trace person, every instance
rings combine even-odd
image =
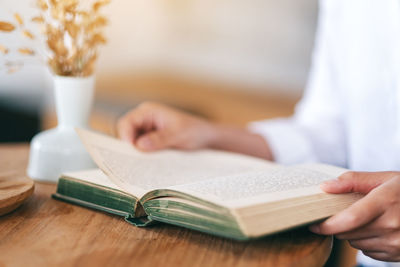
[[[353,247],[362,251],[358,256],[358,262],[365,266],[400,266],[393,262],[400,261],[400,35],[400,2],[395,0],[376,1],[372,0],[321,0],[318,25],[311,69],[306,90],[292,117],[254,122],[244,129],[216,124],[157,103],[144,103],[121,118],[117,126],[120,137],[145,151],[154,151],[167,148],[190,150],[204,148],[227,150],[259,157],[285,164],[308,162],[322,162],[352,169],[335,180],[321,184],[322,189],[330,193],[359,192],[366,195],[345,210],[319,224],[310,226],[310,230],[318,234],[333,235],[340,239],[348,240]]]

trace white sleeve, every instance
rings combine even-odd
[[[253,122],[249,124],[250,131],[261,135],[267,140],[276,161],[285,164],[291,164],[303,162],[321,162],[346,167],[346,155],[345,132],[342,103],[340,100],[340,94],[336,86],[337,82],[335,78],[335,66],[332,61],[331,57],[334,52],[332,48],[334,44],[331,36],[333,32],[334,20],[329,13],[327,5],[328,1],[322,1],[320,8],[319,21],[314,50],[312,64],[307,87],[304,95],[301,101],[297,104],[294,116],[290,118],[286,118]]]

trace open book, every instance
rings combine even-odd
[[[320,190],[318,185],[325,180],[335,178],[347,170],[332,166],[319,164],[308,164],[293,166],[284,166],[256,158],[222,151],[204,150],[188,152],[171,150],[147,153],[138,151],[134,146],[104,135],[84,130],[78,130],[80,137],[99,169],[65,174],[60,177],[54,198],[124,216],[126,220],[136,225],[143,226],[153,221],[159,221],[218,235],[241,240],[258,237],[313,222],[330,216],[342,210],[360,198],[359,194],[345,194],[339,195],[327,194]]]

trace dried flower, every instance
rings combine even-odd
[[[73,23],[69,22],[68,21],[65,25],[66,30],[72,39],[76,39],[80,30],[82,29],[77,25]]]
[[[42,16],[36,16],[38,17],[34,17],[30,20],[33,22],[40,23],[44,23],[44,20]]]
[[[96,12],[102,7],[110,3],[110,1],[108,0],[103,0],[101,1],[95,2],[92,7],[93,11]]]
[[[67,76],[89,76],[93,74],[95,63],[97,59],[97,52],[99,45],[105,44],[106,40],[102,33],[102,29],[106,26],[108,22],[106,18],[99,14],[99,10],[110,2],[110,0],[95,0],[89,8],[81,7],[79,0],[37,0],[37,4],[40,9],[42,14],[32,20],[45,26],[46,43],[50,51],[48,63],[53,72],[58,75]]]
[[[5,66],[7,69],[7,73],[10,74],[14,73],[21,69],[23,65],[23,62],[17,61],[7,61],[5,62]]]
[[[48,8],[48,4],[47,6],[46,0],[38,0],[37,3],[38,7],[43,11],[46,11]]]
[[[91,33],[97,30],[102,27],[106,26],[108,22],[106,18],[101,16],[98,16],[93,20],[88,23],[87,27],[87,31],[90,33]]]
[[[110,3],[110,0],[87,0],[93,2],[88,5],[85,3],[81,8],[82,1],[76,0],[36,0],[36,4],[42,13],[30,20],[40,24],[46,37],[46,43],[49,50],[48,64],[55,74],[65,76],[89,76],[93,74],[95,65],[98,55],[98,47],[106,43],[106,39],[102,33],[103,29],[108,23],[107,18],[98,13],[104,6]],[[19,27],[21,34],[25,37],[31,39],[35,38],[32,32],[23,27],[24,21],[18,13],[14,13],[14,17]],[[4,21],[0,21],[0,31],[7,32],[15,31],[15,27],[12,23]],[[28,47],[24,47],[17,50],[20,54],[32,56],[35,55],[35,51]],[[11,64],[10,62],[6,64],[9,73],[14,72],[23,66],[20,64]],[[0,52],[6,54],[10,51],[7,47],[0,45]]]
[[[19,47],[18,52],[25,55],[34,55],[35,53],[32,49],[26,48],[20,48]]]
[[[8,48],[2,45],[0,45],[0,52],[2,52],[4,54],[8,54],[9,50]]]
[[[16,27],[12,24],[8,22],[2,21],[0,21],[0,31],[9,32],[13,31],[15,28]]]
[[[24,24],[22,19],[20,15],[17,13],[16,14],[15,12],[14,17],[17,21],[19,25],[23,25]]]
[[[106,40],[102,34],[98,33],[97,33],[92,36],[92,37],[88,42],[89,46],[93,47],[100,44],[105,44],[106,42]]]
[[[34,39],[34,35],[30,32],[27,30],[23,30],[25,31],[22,31],[23,36],[24,36],[28,38],[33,40]]]
[[[7,70],[7,73],[11,74],[19,70],[23,65],[23,63],[19,62],[6,61],[4,64]],[[11,23],[3,21],[0,21],[0,31],[9,32],[15,30],[15,26]],[[31,56],[35,54],[33,50],[29,48],[21,48],[17,50],[21,54],[26,55],[30,55]],[[33,39],[34,37],[32,33],[31,33],[27,30],[22,30],[20,26],[20,30],[22,34],[28,38]],[[17,13],[16,14],[15,12],[14,17],[18,24],[21,26],[24,24],[22,17]],[[0,45],[0,52],[4,55],[8,54],[9,50],[6,46]]]

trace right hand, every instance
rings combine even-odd
[[[210,146],[215,134],[215,130],[213,124],[203,119],[157,103],[145,102],[129,112],[119,119],[117,126],[119,137],[125,141],[133,144],[142,151],[153,151],[168,148],[172,148],[188,150],[204,148]]]

